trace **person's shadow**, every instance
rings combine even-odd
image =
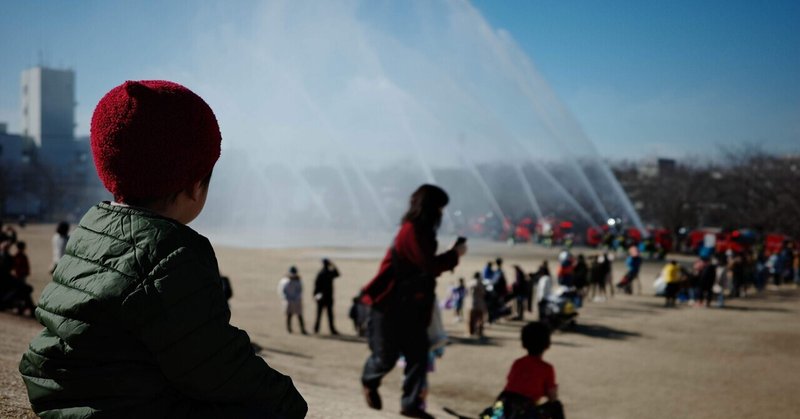
[[[642,337],[642,334],[635,332],[630,332],[601,325],[576,323],[569,331],[571,332],[584,335],[589,337],[598,338],[618,340],[624,340],[630,338]]]
[[[366,337],[361,337],[354,335],[337,334],[339,335],[316,335],[314,336],[320,339],[329,340],[352,343],[356,343],[365,344],[367,341]]]
[[[469,337],[448,336],[448,345],[452,345],[456,344],[460,345],[477,346],[499,346],[496,339],[488,337],[479,338]]]
[[[270,353],[273,354],[283,355],[305,359],[313,359],[313,357],[308,355],[296,352],[282,350],[269,348],[265,348],[261,346],[254,342],[250,342],[254,352],[254,353],[263,357],[267,357]]]

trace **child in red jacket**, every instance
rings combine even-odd
[[[507,376],[507,383],[499,398],[504,401],[506,412],[535,410],[539,411],[546,410],[550,418],[563,418],[563,409],[559,401],[554,369],[552,365],[542,360],[542,354],[550,347],[550,329],[544,324],[540,322],[530,322],[522,329],[521,338],[523,347],[528,351],[528,355],[521,357],[514,362]],[[547,403],[538,405],[541,400],[547,398]]]

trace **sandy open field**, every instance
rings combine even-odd
[[[800,416],[800,315],[800,292],[790,287],[730,302],[725,309],[686,308],[663,309],[662,300],[652,296],[651,283],[661,265],[647,262],[643,270],[644,296],[618,296],[607,302],[590,302],[583,306],[576,331],[556,334],[545,358],[555,366],[561,394],[569,418],[787,418]],[[232,322],[248,332],[262,355],[273,367],[292,376],[309,403],[309,418],[362,418],[398,417],[401,370],[391,373],[381,390],[384,400],[384,412],[375,412],[366,408],[360,390],[360,371],[368,352],[364,341],[354,336],[347,314],[351,298],[374,273],[384,248],[310,248],[257,250],[217,247],[220,267],[233,281]],[[503,322],[488,329],[489,343],[479,345],[465,336],[464,324],[455,324],[451,313],[445,313],[445,324],[454,340],[430,377],[429,412],[447,418],[441,407],[448,406],[465,413],[478,413],[502,388],[507,370],[514,359],[524,354],[517,339],[522,322]],[[306,282],[305,313],[307,326],[313,326],[314,307],[309,293],[322,256],[333,258],[344,275],[336,283],[336,322],[344,337],[330,337],[324,324],[320,336],[287,335],[275,286],[288,265],[297,264]],[[19,357],[41,326],[35,321],[5,313],[0,314],[0,417],[33,417],[17,368]],[[486,260],[500,254],[507,260],[506,274],[511,276],[514,263],[532,271],[543,258],[555,259],[555,251],[527,245],[510,248],[502,244],[472,243],[471,252],[453,274],[444,274],[439,281],[440,298],[456,280],[481,268]],[[19,233],[29,244],[36,298],[48,280],[52,226],[30,226]],[[615,279],[622,275],[622,264],[615,264]]]

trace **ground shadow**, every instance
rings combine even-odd
[[[662,296],[653,296],[653,298],[646,301],[631,301],[630,303],[640,307],[643,307],[651,309],[654,312],[661,309],[668,308],[665,305],[665,298]]]
[[[582,347],[583,345],[578,344],[570,342],[551,340],[551,344],[555,346],[572,347]]]
[[[781,289],[770,289],[760,292],[755,292],[751,290],[746,298],[767,299],[794,300],[800,299],[800,293],[798,288],[783,288]]]
[[[344,342],[353,343],[365,344],[367,342],[366,337],[362,337],[354,335],[348,335],[341,334],[337,335],[317,335],[316,337],[320,339]]]
[[[663,304],[652,304],[641,302],[635,302],[635,304],[646,308],[627,307],[611,306],[591,306],[590,311],[596,311],[607,314],[610,313],[616,313],[620,314],[624,313],[641,314],[643,315],[657,313],[656,309],[664,308]]]
[[[496,341],[499,339],[487,337],[480,339],[472,337],[462,337],[448,336],[448,345],[453,345],[455,344],[473,346],[500,346]]]
[[[642,337],[642,334],[635,332],[631,332],[600,325],[578,323],[568,330],[570,332],[596,338],[600,338],[618,340],[624,340],[630,338]]]
[[[527,317],[522,318],[524,319],[512,318],[506,318],[503,320],[503,324],[520,327],[524,326],[529,323],[535,321],[539,320],[538,316],[532,313]]]
[[[282,350],[270,348],[265,348],[257,344],[258,343],[251,342],[251,345],[255,353],[264,356],[268,356],[264,352],[294,357],[304,359],[313,359],[313,357],[308,355],[296,352]]]
[[[539,320],[532,318],[527,320],[516,320],[506,319],[489,324],[487,324],[486,328],[500,330],[504,329],[509,330],[518,331],[528,323],[532,321]]]
[[[773,307],[757,307],[747,306],[729,305],[725,305],[720,309],[730,311],[742,311],[763,312],[786,313],[794,312],[793,311],[785,308]]]

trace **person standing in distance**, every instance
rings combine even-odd
[[[301,334],[307,335],[304,322],[302,302],[302,294],[303,292],[302,281],[296,266],[291,266],[286,275],[279,282],[278,289],[278,293],[283,302],[286,318],[286,327],[288,333],[293,334],[291,322],[292,317],[296,315],[299,323]]]
[[[52,275],[58,263],[65,253],[67,243],[69,239],[70,224],[65,221],[61,221],[57,226],[56,232],[53,236],[51,240],[52,247],[53,261],[50,272]]]
[[[362,377],[363,390],[368,406],[378,410],[382,408],[382,402],[378,390],[383,377],[392,370],[402,353],[406,361],[401,401],[401,414],[406,417],[432,418],[423,408],[422,392],[426,388],[429,342],[427,331],[432,316],[436,278],[443,272],[454,269],[467,250],[466,243],[458,242],[445,252],[437,255],[436,233],[441,222],[443,211],[449,200],[447,193],[437,186],[426,184],[419,187],[411,196],[409,206],[393,244],[388,250],[374,279],[364,287],[362,301],[370,307],[368,327],[368,339],[371,353],[364,366]]]
[[[333,281],[340,276],[338,269],[328,258],[322,260],[323,267],[317,275],[314,286],[314,297],[317,303],[317,308],[316,319],[314,327],[314,334],[319,333],[320,327],[320,323],[323,311],[326,310],[328,318],[329,327],[331,335],[340,335],[334,326],[333,303]]]

